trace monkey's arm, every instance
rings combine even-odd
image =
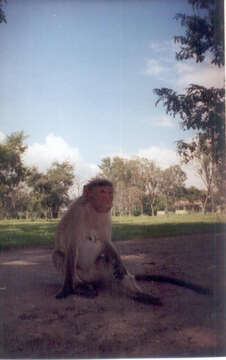
[[[74,254],[71,248],[66,255],[65,262],[65,268],[64,283],[62,288],[58,294],[56,296],[57,300],[58,299],[64,298],[71,294],[73,294],[73,278],[74,260]]]
[[[58,299],[67,297],[69,295],[74,293],[74,287],[75,283],[79,283],[80,282],[77,271],[76,271],[78,259],[78,243],[80,239],[81,235],[79,224],[79,219],[72,217],[73,223],[73,228],[70,222],[66,221],[64,224],[65,219],[63,219],[60,230],[57,235],[57,240],[55,244],[55,254],[59,251],[61,254],[62,259],[61,260],[61,267],[63,271],[64,277],[64,281],[63,286],[59,293],[58,293],[56,297]],[[63,250],[57,250],[58,248]],[[56,266],[56,260],[55,263]]]

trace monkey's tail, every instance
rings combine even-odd
[[[203,287],[199,285],[189,282],[187,282],[183,280],[176,279],[171,277],[160,275],[147,275],[139,274],[134,276],[137,281],[152,281],[169,283],[175,285],[190,289],[200,294],[205,295],[213,295],[213,292],[209,288]]]

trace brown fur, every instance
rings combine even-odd
[[[100,199],[108,204],[107,208],[112,207],[112,192],[113,188],[112,183],[105,179],[94,179],[87,184],[84,188],[83,195],[73,202],[71,206],[61,220],[57,229],[54,249],[53,254],[53,262],[55,266],[64,276],[64,284],[57,298],[62,298],[74,293],[80,295],[92,296],[98,293],[91,285],[100,282],[116,281],[123,291],[135,299],[146,303],[159,304],[159,299],[155,298],[148,294],[144,294],[137,284],[133,275],[129,274],[111,240],[112,225],[111,224],[111,211],[104,212],[104,207],[99,206]],[[99,210],[98,206],[102,207]]]

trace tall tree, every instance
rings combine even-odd
[[[61,163],[56,162],[49,168],[45,174],[38,172],[35,168],[31,170],[28,185],[33,188],[33,204],[37,211],[40,212],[40,204],[42,209],[42,210],[46,217],[56,218],[59,216],[59,212],[62,207],[68,205],[70,201],[68,192],[73,184],[74,176],[74,168],[68,161]]]
[[[153,215],[157,213],[157,207],[160,191],[161,193],[160,186],[160,181],[159,181],[161,174],[162,170],[155,164],[155,162],[149,159],[142,158],[139,162],[139,175],[138,179],[139,183],[138,182],[139,187],[143,190],[143,192],[144,212],[150,214],[148,215]]]
[[[138,211],[142,212],[141,198],[142,198],[140,189],[137,185],[140,183],[138,170],[139,166],[139,159],[125,159],[117,156],[112,159],[109,157],[102,159],[99,167],[101,171],[101,175],[105,176],[113,182],[115,190],[114,207],[114,213],[121,215],[130,215],[134,213],[134,211]]]
[[[108,158],[102,159],[101,165],[99,166],[102,171],[102,175],[106,176],[113,181],[115,189],[115,195],[114,208],[115,214],[122,215],[128,215],[144,213],[150,215],[156,214],[160,198],[163,198],[166,210],[167,211],[169,203],[174,201],[177,192],[184,184],[186,177],[184,173],[179,166],[172,166],[166,170],[162,170],[151,160],[143,158],[125,159],[116,157],[112,159]]]
[[[209,199],[211,202],[211,210],[214,211],[215,207],[214,195],[216,194],[216,189],[217,185],[216,181],[217,177],[216,174],[217,172],[215,159],[213,157],[214,152],[212,148],[212,142],[201,135],[197,135],[192,142],[188,143],[181,142],[178,148],[179,153],[182,158],[184,163],[191,162],[196,172],[200,177],[205,189],[205,199],[203,205],[203,211],[205,214],[207,204]]]
[[[4,142],[0,144],[0,198],[5,210],[13,216],[16,216],[16,203],[20,189],[21,184],[25,181],[27,174],[27,168],[23,165],[22,157],[27,147],[23,144],[26,137],[23,132],[15,132],[8,136]]]
[[[180,167],[179,165],[173,165],[161,172],[161,175],[159,179],[159,184],[161,191],[161,196],[165,205],[165,209],[166,213],[168,213],[170,201],[173,205],[175,202],[176,196],[184,186],[184,183],[186,179],[186,175]]]
[[[211,63],[220,66],[224,65],[224,0],[188,0],[188,3],[193,7],[193,15],[188,15],[179,13],[174,17],[180,21],[182,27],[185,27],[185,36],[175,36],[174,38],[175,42],[181,45],[179,50],[176,54],[177,60],[185,60],[193,58],[196,62],[200,62],[204,61],[207,53],[211,55]]]
[[[214,168],[215,172],[214,176],[215,180],[220,177],[221,181],[218,181],[219,192],[223,192],[226,171],[225,154],[225,137],[224,100],[225,92],[224,88],[208,88],[195,84],[190,84],[184,94],[179,94],[174,90],[166,88],[154,89],[154,93],[159,97],[156,103],[162,102],[167,113],[175,118],[179,114],[181,126],[184,130],[191,129],[196,130],[199,138],[203,140],[196,146],[190,146],[183,141],[178,141],[178,150],[182,153],[187,151],[188,147],[191,155],[198,151],[206,152],[206,143],[210,144],[208,151],[215,164]],[[189,16],[185,14],[177,14],[176,19],[180,21],[185,30],[185,36],[175,36],[174,40],[180,45],[180,50],[176,54],[176,59],[180,61],[193,58],[197,62],[201,62],[210,57],[212,63],[219,67],[224,66],[224,17],[223,0],[188,0],[193,9],[193,15]]]
[[[58,218],[60,208],[64,205],[68,205],[69,201],[69,197],[68,192],[70,188],[73,184],[74,176],[74,167],[68,162],[66,161],[62,163],[55,162],[50,168],[47,172],[47,177],[50,190],[46,198],[46,202],[51,210],[51,214],[53,218]]]
[[[2,7],[3,2],[7,2],[3,0],[0,0],[0,23],[4,22],[5,23],[6,23],[6,19],[5,14]]]

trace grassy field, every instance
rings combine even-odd
[[[113,241],[123,240],[137,238],[156,238],[164,236],[175,236],[202,233],[226,232],[226,216],[221,216],[213,214],[207,215],[196,214],[192,215],[176,215],[152,217],[147,216],[131,217],[113,217]],[[53,244],[55,231],[58,221],[54,220],[45,221],[43,220],[37,221],[15,220],[0,221],[0,250],[13,248],[35,246],[50,246]]]

